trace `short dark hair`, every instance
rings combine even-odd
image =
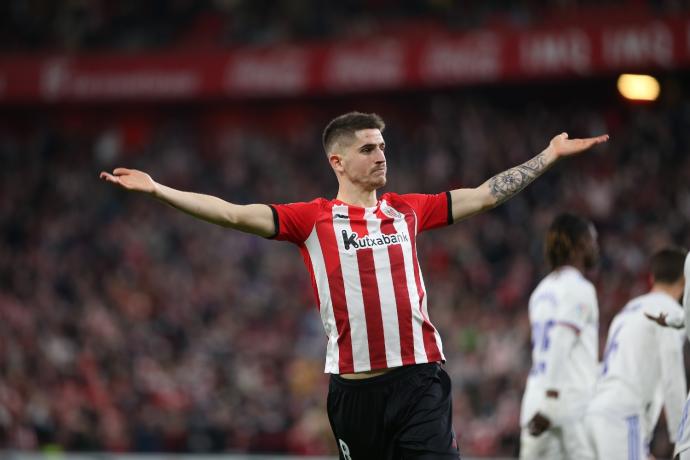
[[[564,213],[557,216],[552,223],[548,230],[545,241],[545,253],[548,263],[552,270],[565,265],[573,263],[577,252],[581,249],[581,245],[585,237],[589,236],[590,228],[592,224],[589,220],[573,214]]]
[[[654,282],[669,283],[674,283],[682,278],[684,269],[684,262],[687,254],[687,250],[680,247],[675,246],[665,248],[655,253],[651,259],[651,273],[654,278]]]
[[[385,128],[385,123],[381,117],[374,113],[363,113],[354,111],[339,116],[330,121],[323,131],[322,140],[324,149],[327,154],[332,149],[333,145],[345,136],[353,136],[355,132],[364,129],[379,129],[382,133]]]

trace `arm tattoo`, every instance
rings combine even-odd
[[[488,182],[491,194],[496,200],[496,206],[506,201],[514,195],[518,193],[543,173],[547,169],[548,165],[546,164],[545,153],[543,152],[526,162],[520,165],[498,174],[489,179]]]

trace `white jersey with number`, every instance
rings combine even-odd
[[[660,327],[644,315],[658,316],[662,314],[676,316],[681,312],[679,303],[666,293],[652,292],[633,299],[626,304],[622,311],[615,316],[610,326],[600,376],[596,386],[596,393],[588,408],[588,424],[597,426],[592,435],[596,442],[599,455],[605,454],[609,458],[626,458],[643,453],[646,449],[657,421],[660,409],[659,401],[663,401],[668,425],[673,440],[681,419],[681,410],[685,396],[685,379],[682,354],[684,334],[676,329]],[[629,446],[626,453],[625,446]]]
[[[569,353],[566,363],[562,363],[562,370],[555,385],[559,390],[559,403],[563,408],[557,423],[566,423],[581,419],[584,415],[587,403],[592,395],[598,371],[598,304],[594,286],[575,267],[567,266],[553,271],[541,281],[531,296],[529,303],[529,317],[532,330],[532,367],[528,377],[521,410],[521,426],[525,427],[534,414],[538,411],[545,397],[546,386],[545,371],[551,366],[549,349],[551,345],[550,333],[554,327],[568,327],[575,330],[578,337]]]

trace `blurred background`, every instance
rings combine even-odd
[[[578,137],[610,133],[609,144],[560,164],[511,201],[493,211],[421,237],[418,246],[428,292],[431,319],[440,330],[454,386],[454,422],[464,456],[515,458],[519,443],[518,410],[531,359],[526,299],[546,270],[541,248],[545,229],[556,214],[569,209],[593,219],[599,231],[603,260],[592,277],[598,289],[602,348],[611,319],[627,300],[649,288],[647,261],[652,252],[670,243],[690,246],[690,3],[682,0],[529,0],[517,1],[387,0],[295,1],[240,0],[4,0],[0,10],[0,450],[19,452],[137,452],[335,455],[335,446],[326,415],[325,337],[297,248],[205,224],[145,197],[126,193],[98,180],[98,172],[120,166],[143,169],[165,185],[216,195],[237,203],[279,203],[334,196],[338,187],[319,145],[321,130],[331,118],[350,110],[378,113],[387,120],[388,191],[436,193],[458,187],[470,187],[539,153],[560,131]],[[652,443],[652,453],[661,458],[672,454],[662,417]],[[621,73],[653,76],[627,84]]]

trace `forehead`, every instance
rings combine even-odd
[[[355,132],[356,143],[360,145],[369,144],[380,144],[384,142],[384,140],[381,131],[378,129],[362,129]]]

